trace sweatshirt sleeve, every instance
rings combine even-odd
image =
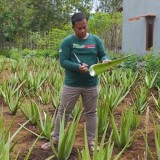
[[[110,59],[104,46],[104,44],[101,39],[97,36],[95,37],[96,39],[97,45],[97,49],[99,61],[102,61],[107,59],[110,60]]]
[[[65,69],[76,71],[79,71],[79,64],[76,63],[71,61],[71,60],[72,44],[70,39],[69,38],[65,38],[62,43],[59,50],[59,54],[60,62],[61,66]]]

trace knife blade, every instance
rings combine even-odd
[[[79,64],[83,65],[82,61],[78,58],[78,57],[74,52],[74,55],[76,59]]]

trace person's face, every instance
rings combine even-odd
[[[76,36],[79,38],[85,38],[87,33],[87,25],[88,27],[87,20],[86,19],[82,19],[84,20],[75,23],[73,27],[72,27],[74,31]]]

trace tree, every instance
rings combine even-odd
[[[118,11],[122,10],[122,6],[123,0],[98,0],[96,10],[98,12],[105,12],[103,13],[107,12],[111,14],[112,14]]]
[[[70,19],[72,14],[77,11],[84,11],[88,16],[91,9],[91,0],[83,0],[79,1],[73,0],[24,0],[26,1],[18,0],[0,0],[0,42],[9,42],[14,43],[22,40],[31,32],[47,33],[48,32],[54,28],[63,28],[64,25],[70,23]]]
[[[108,49],[113,50],[117,50],[121,47],[121,43],[122,21],[122,13],[117,12],[113,14],[97,12],[88,20],[89,28],[90,32],[94,33],[95,34],[100,36],[103,40],[107,48]]]

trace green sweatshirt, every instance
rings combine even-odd
[[[97,63],[98,61],[102,61],[106,59],[109,59],[106,52],[105,48],[102,41],[98,36],[92,34],[88,34],[90,35],[85,39],[80,39],[75,36],[76,35],[71,35],[65,38],[62,43],[60,47],[59,54],[60,62],[61,66],[65,69],[65,77],[64,84],[68,86],[77,87],[92,87],[97,85],[98,83],[98,77],[96,76],[94,77],[90,76],[89,72],[84,73],[80,72],[79,67],[80,64],[78,62],[74,54],[76,54],[78,58],[83,62],[81,63],[86,63],[88,66],[88,68],[92,65]]]

